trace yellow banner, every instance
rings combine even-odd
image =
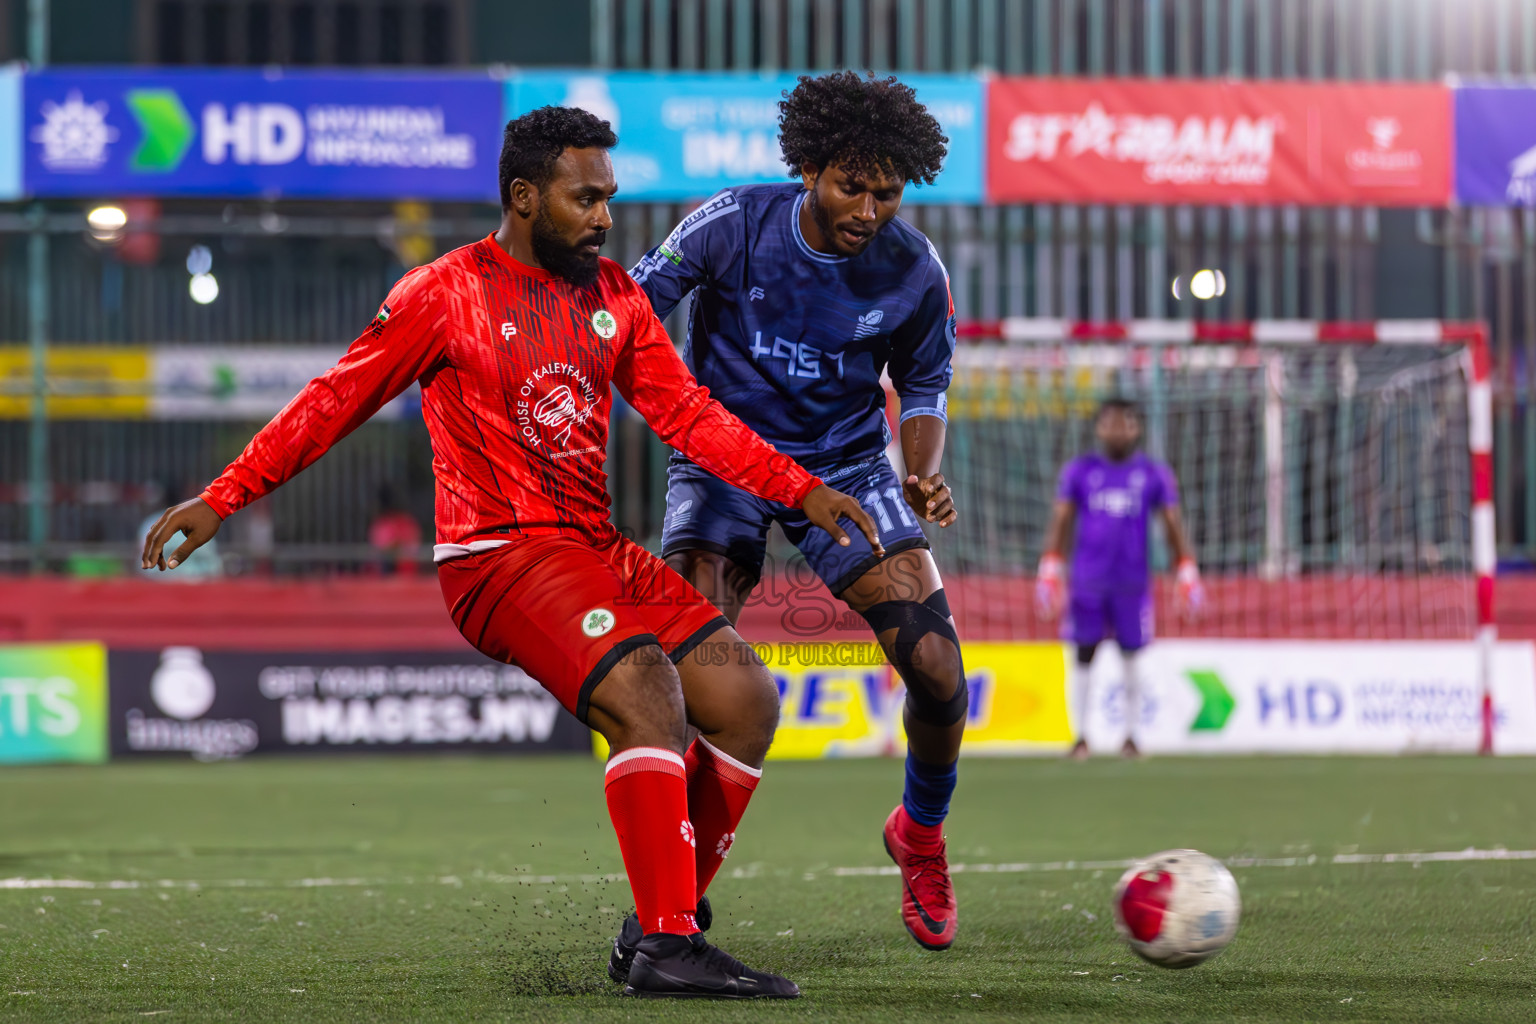
[[[124,419],[147,418],[150,410],[150,355],[148,349],[132,347],[65,346],[49,348],[45,365],[48,391],[45,406],[50,419],[78,419],[87,418]],[[0,418],[26,418],[32,414],[32,358],[25,346],[0,346]]]
[[[1058,419],[1091,417],[1110,383],[1107,369],[1092,366],[1032,367],[1005,369],[998,367],[963,366],[955,368],[948,394],[948,415],[963,419],[1006,420],[1046,418]]]
[[[879,647],[871,643],[780,643],[753,645],[776,679],[781,697],[781,719],[769,759],[803,759],[904,754],[905,738],[901,714],[905,693],[899,677],[886,662]],[[1066,695],[1068,651],[1062,643],[967,643],[963,649],[970,700],[963,752],[973,754],[1014,754],[1062,752],[1071,742]],[[606,758],[606,743],[594,732],[596,755]]]

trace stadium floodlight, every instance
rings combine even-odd
[[[189,251],[186,261],[187,272],[195,277],[212,273],[213,257],[208,246],[199,244],[192,247]]]
[[[113,205],[101,205],[90,210],[86,215],[90,236],[101,243],[114,243],[121,239],[128,220],[126,212],[120,207]]]
[[[1222,270],[1202,269],[1193,274],[1186,283],[1182,276],[1174,276],[1169,289],[1176,300],[1183,300],[1186,291],[1195,300],[1205,301],[1225,295],[1227,288],[1226,278]]]
[[[1225,294],[1225,276],[1219,271],[1208,269],[1201,269],[1191,276],[1189,286],[1191,295],[1198,300],[1206,301]]]
[[[218,298],[219,292],[219,286],[215,277],[210,272],[192,275],[189,285],[189,292],[193,301],[202,305],[210,304]]]

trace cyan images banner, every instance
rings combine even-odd
[[[9,67],[0,66],[0,202],[22,195],[21,156],[22,85],[23,79],[21,69],[15,66]]]
[[[544,105],[580,106],[610,121],[621,141],[613,157],[621,199],[676,201],[703,198],[731,185],[789,180],[789,172],[781,156],[777,131],[778,103],[784,90],[795,87],[795,75],[657,74],[642,72],[597,73],[571,71],[516,73],[505,82],[506,116],[510,118]],[[950,141],[945,168],[934,185],[907,188],[905,203],[981,203],[984,88],[979,78],[916,74],[900,76],[938,119]]]
[[[495,201],[502,119],[500,84],[489,76],[235,71],[144,72],[96,69],[45,71],[25,77],[23,139],[26,192],[42,196],[186,195],[232,197],[389,198]]]
[[[96,642],[0,645],[0,763],[69,762],[98,763],[107,760],[107,669],[105,648]]]

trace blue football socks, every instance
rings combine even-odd
[[[948,813],[950,799],[957,782],[957,762],[944,765],[933,765],[920,761],[909,752],[905,764],[905,787],[903,803],[909,818],[919,825],[936,826],[942,824]]]

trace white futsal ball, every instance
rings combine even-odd
[[[1115,888],[1113,906],[1116,928],[1135,952],[1149,962],[1168,968],[1188,968],[1216,956],[1226,947],[1235,935],[1242,907],[1235,879],[1222,863],[1196,850],[1168,850],[1136,862],[1120,879]]]

